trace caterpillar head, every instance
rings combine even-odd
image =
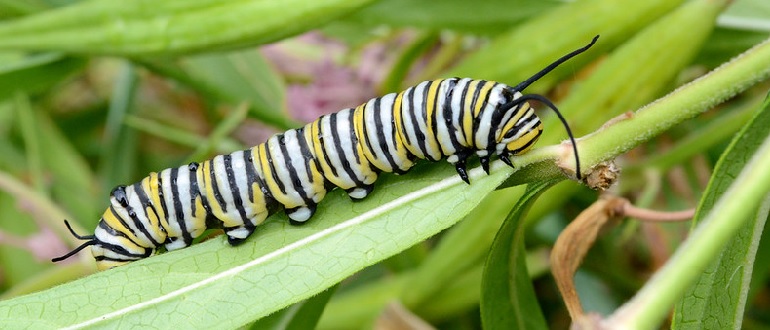
[[[542,123],[530,105],[525,101],[519,101],[523,95],[509,87],[507,87],[501,91],[500,107],[497,114],[499,118],[497,121],[499,123],[495,131],[496,153],[502,156],[514,155],[526,152],[533,146],[542,133],[543,129]]]
[[[526,152],[534,143],[542,132],[542,124],[527,101],[535,100],[551,108],[557,115],[564,125],[570,139],[575,156],[577,178],[581,179],[579,159],[575,140],[566,121],[553,103],[544,96],[536,94],[528,94],[522,95],[521,91],[525,90],[531,84],[550,72],[561,64],[575,56],[586,51],[595,44],[599,37],[597,34],[590,43],[563,56],[532,76],[513,87],[505,87],[500,92],[499,104],[494,115],[498,124],[496,152],[508,165],[513,166],[507,156]]]
[[[51,259],[54,262],[62,261],[76,254],[87,247],[91,247],[92,254],[96,261],[97,269],[103,270],[115,267],[140,259],[144,257],[134,257],[134,254],[124,247],[110,243],[101,239],[96,235],[80,235],[75,232],[67,220],[65,220],[65,225],[73,236],[85,242],[63,256]],[[152,253],[152,251],[144,252],[149,257]]]
[[[508,87],[509,91],[503,90],[500,105],[495,113],[499,127],[496,135],[497,139],[496,152],[507,165],[513,166],[508,156],[524,153],[531,148],[542,133],[543,125],[528,102],[530,100],[535,100],[551,108],[562,122],[571,142],[576,161],[576,178],[581,179],[578,153],[574,137],[566,121],[553,103],[544,96],[536,94],[529,94],[523,95],[514,87]]]
[[[155,240],[148,235],[145,236],[147,229],[137,230],[131,228],[138,223],[147,223],[146,215],[134,211],[132,198],[127,197],[125,186],[118,186],[111,194],[111,205],[104,213],[93,235],[84,236],[77,234],[65,219],[65,224],[73,236],[86,242],[61,257],[51,259],[54,263],[68,258],[83,249],[90,246],[92,254],[99,270],[108,269],[151,256],[156,251],[152,246],[158,245],[146,240]]]

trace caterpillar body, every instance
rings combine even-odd
[[[500,83],[466,78],[452,78],[422,82],[399,93],[393,93],[372,99],[359,106],[323,116],[303,127],[272,136],[268,141],[252,148],[214,157],[210,160],[151,173],[139,182],[126,186],[118,186],[111,192],[110,205],[101,218],[93,235],[80,236],[66,223],[72,234],[86,242],[63,256],[53,259],[54,263],[63,260],[90,246],[99,269],[106,269],[151,256],[160,248],[170,251],[186,247],[210,225],[216,224],[224,230],[230,244],[235,245],[249,237],[268,216],[283,208],[293,224],[303,223],[312,217],[318,204],[329,190],[338,187],[345,190],[352,199],[362,199],[370,193],[380,172],[405,173],[420,159],[435,161],[445,158],[454,165],[460,177],[467,182],[466,161],[472,155],[479,156],[482,167],[488,172],[490,158],[494,155],[512,167],[509,157],[529,150],[542,132],[542,124],[527,101],[537,100],[551,107],[563,122],[571,139],[577,162],[577,149],[568,126],[551,102],[542,96],[533,94],[523,95],[521,91],[565,61],[591,47],[597,41],[598,35],[589,44],[562,57],[530,78],[514,87]],[[579,162],[575,172],[580,176]]]

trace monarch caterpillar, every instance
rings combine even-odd
[[[189,246],[211,223],[222,227],[231,246],[242,242],[271,214],[283,207],[293,225],[309,220],[328,190],[338,187],[345,189],[352,199],[362,199],[370,193],[379,172],[405,173],[418,158],[436,161],[446,157],[455,167],[459,176],[467,183],[466,159],[476,153],[484,170],[489,174],[489,160],[493,154],[513,168],[509,157],[529,150],[542,132],[542,124],[527,101],[536,100],[553,109],[564,125],[575,153],[577,178],[581,178],[576,144],[566,121],[551,102],[541,95],[521,93],[525,88],[564,62],[590,48],[598,40],[597,35],[589,44],[560,58],[528,79],[513,87],[501,83],[465,78],[453,78],[422,82],[401,92],[372,99],[359,106],[323,116],[301,128],[274,135],[262,144],[205,161],[151,173],[140,181],[128,186],[118,186],[110,194],[110,205],[101,218],[93,235],[81,236],[74,232],[66,219],[65,224],[73,235],[86,242],[52,262],[63,260],[90,246],[99,269],[106,269],[151,256],[160,247],[170,251]]]

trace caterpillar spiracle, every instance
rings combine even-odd
[[[512,167],[509,156],[528,152],[542,132],[542,123],[527,101],[536,100],[553,109],[563,123],[572,142],[578,179],[580,171],[575,142],[567,123],[552,103],[541,95],[520,93],[528,86],[564,62],[590,48],[597,41],[598,35],[587,45],[563,56],[528,79],[512,87],[498,82],[461,78],[452,78],[422,82],[399,93],[393,93],[372,99],[359,106],[323,116],[303,127],[274,135],[264,143],[249,149],[218,156],[206,161],[163,170],[129,186],[118,186],[110,194],[110,205],[101,218],[93,235],[80,236],[65,222],[71,233],[86,242],[64,255],[51,261],[61,261],[90,246],[99,269],[106,269],[151,256],[160,248],[170,251],[189,246],[212,222],[222,227],[230,244],[235,245],[247,239],[267,217],[283,207],[292,224],[302,223],[310,219],[328,190],[338,187],[345,190],[352,199],[362,199],[370,193],[380,172],[405,173],[419,159],[437,161],[444,158],[455,167],[459,176],[467,183],[466,160],[475,154],[488,174],[490,158],[493,154]]]

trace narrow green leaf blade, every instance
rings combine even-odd
[[[682,0],[629,1],[625,0],[586,0],[567,3],[525,22],[519,26],[497,36],[485,47],[463,59],[459,64],[448,72],[446,76],[476,77],[514,84],[524,80],[559,57],[587,43],[596,35],[601,35],[599,42],[591,49],[558,68],[529,87],[527,92],[532,93],[544,92],[546,86],[550,86],[564,77],[574,75],[575,70],[607,50],[625,41],[634,33],[658,17],[676,7]]]
[[[0,54],[0,100],[8,98],[16,91],[22,91],[33,95],[49,89],[63,80],[73,75],[84,67],[85,61],[80,58],[65,56],[62,54],[46,53],[22,57],[17,57],[11,54]]]
[[[495,191],[482,201],[473,212],[462,221],[443,234],[442,238],[422,264],[417,268],[410,280],[409,285],[412,289],[404,291],[399,299],[408,307],[412,307],[431,304],[436,295],[444,291],[472,267],[481,266],[488,255],[495,237],[507,215],[523,194],[526,186],[518,186],[513,188]]]
[[[726,5],[726,1],[697,0],[688,2],[653,22],[628,39],[597,66],[590,76],[576,85],[574,90],[558,106],[566,118],[570,118],[571,128],[576,135],[587,134],[593,127],[598,127],[607,119],[650,102],[672,87],[671,82],[691,61],[701,48],[706,39],[712,32],[716,18]],[[552,120],[545,123],[543,141],[554,142],[563,139],[565,135],[558,121]],[[688,26],[688,29],[680,29],[681,26]]]
[[[132,129],[158,137],[175,143],[184,146],[191,148],[197,148],[203,145],[212,144],[209,137],[198,135],[187,130],[172,126],[153,120],[131,115],[125,117],[124,123]],[[220,136],[215,144],[213,144],[214,151],[219,154],[225,154],[243,148],[242,144],[232,139],[224,138]]]
[[[757,210],[755,216],[742,227],[737,234],[723,249],[718,259],[714,260],[700,276],[697,281],[677,304],[673,320],[673,329],[694,329],[709,328],[736,329],[741,328],[742,319],[752,275],[753,263],[765,223],[767,219],[770,199],[766,199],[764,206]],[[699,223],[705,215],[709,213],[718,199],[722,196],[735,180],[746,164],[758,150],[764,139],[770,135],[770,99],[769,95],[759,112],[743,129],[723,154],[715,169],[714,174],[702,199],[693,224]]]
[[[393,0],[378,2],[352,15],[347,20],[370,26],[387,25],[405,27],[416,27],[435,30],[451,29],[468,32],[487,33],[498,33],[505,30],[518,23],[536,15],[561,3],[563,1],[553,0],[496,0],[477,2],[461,0],[428,1]]]
[[[188,159],[187,162],[191,162],[206,158],[220,143],[224,139],[244,120],[248,109],[244,103],[242,105],[235,108],[216,126],[204,143],[198,146]]]
[[[541,193],[557,182],[555,180],[530,184],[525,192],[506,219],[497,235],[493,244],[485,266],[482,281],[481,317],[484,329],[547,329],[548,327],[537,300],[526,265],[526,253],[523,236],[525,227],[521,225],[524,217],[533,203]]]
[[[88,163],[67,138],[65,133],[55,123],[48,113],[43,111],[36,111],[34,119],[41,150],[46,151],[41,153],[44,167],[51,183],[50,189],[53,197],[62,207],[70,212],[71,219],[81,223],[95,224],[98,217],[97,210],[100,206],[95,205],[94,198],[97,193],[96,185],[97,181],[90,169]],[[55,227],[60,227],[63,217],[50,218],[41,217],[44,222],[53,223]],[[61,225],[62,233],[68,240],[71,236]]]
[[[134,66],[128,62],[123,62],[118,80],[113,88],[103,140],[104,145],[100,157],[100,168],[102,172],[103,182],[103,191],[109,191],[119,184],[125,184],[130,181],[133,176],[133,165],[138,153],[137,147],[138,139],[136,132],[130,127],[124,124],[125,117],[135,112],[134,105],[134,99],[139,80]]]
[[[397,253],[455,223],[468,213],[512,171],[499,161],[494,163],[492,175],[486,176],[480,168],[470,170],[472,185],[465,184],[448,164],[426,164],[417,166],[406,176],[385,175],[379,181],[374,193],[361,202],[354,203],[340,190],[332,191],[320,205],[314,220],[301,227],[290,226],[282,213],[260,227],[252,238],[238,247],[229,247],[223,238],[218,238],[178,251],[157,256],[107,271],[45,291],[0,303],[0,328],[32,327],[45,328],[100,326],[113,328],[151,323],[159,328],[178,327],[231,328],[240,326],[318,293],[363,268]]]
[[[274,70],[264,57],[256,49],[222,54],[208,54],[189,57],[180,61],[181,68],[194,80],[205,85],[207,90],[214,92],[223,100],[237,104],[245,101],[249,103],[252,117],[281,129],[295,128],[299,125],[291,120],[286,112],[285,100],[285,87],[282,79]]]
[[[289,0],[283,1],[201,0],[195,1],[179,0],[97,1],[93,0],[0,23],[0,49],[27,50],[55,50],[68,52],[133,56],[142,56],[152,54],[180,54],[193,52],[222,50],[261,44],[274,41],[315,28],[342,15],[348,14],[373,0]]]
[[[45,9],[46,5],[40,1],[20,0],[0,0],[0,19],[6,19],[12,17],[21,16],[29,14]]]

